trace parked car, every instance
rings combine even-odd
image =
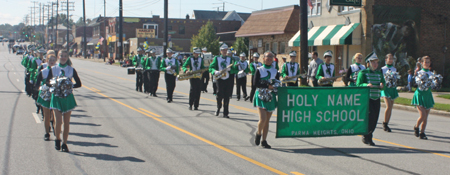
[[[16,54],[17,55],[22,54],[23,55],[25,51],[23,48],[18,48]]]

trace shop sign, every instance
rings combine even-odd
[[[362,0],[330,0],[330,5],[346,6],[361,6],[362,4]]]

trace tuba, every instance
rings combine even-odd
[[[326,85],[330,85],[334,83],[333,82],[337,79],[341,77],[343,77],[343,75],[339,75],[341,76],[330,77],[332,78],[319,79],[318,81],[318,85],[322,86]]]
[[[206,68],[202,69],[194,71],[191,72],[178,75],[177,78],[180,81],[187,80],[193,78],[200,78],[202,77],[202,73],[208,70],[210,68]]]

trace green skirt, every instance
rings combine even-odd
[[[415,106],[421,106],[427,109],[429,109],[433,108],[434,104],[434,101],[431,90],[430,89],[426,91],[421,91],[417,89],[414,94],[411,104]]]
[[[64,98],[57,97],[52,94],[52,96],[50,104],[50,108],[53,109],[61,111],[63,113],[69,112],[73,110],[77,105],[77,104],[73,95],[74,94],[71,94],[68,96]]]
[[[36,101],[37,104],[43,107],[50,109],[50,104],[51,100],[47,101],[46,101],[40,97],[41,91],[39,91],[38,99]]]
[[[399,95],[398,96],[398,92],[396,88],[387,88],[386,86],[385,90],[382,90],[381,93],[381,97],[386,97],[391,99],[392,100],[396,99]]]
[[[257,89],[254,96],[253,105],[255,107],[257,107],[265,109],[269,112],[271,112],[275,111],[276,107],[277,107],[277,103],[276,94],[272,92],[273,97],[271,101],[267,102],[263,101],[258,97],[259,93],[259,89]]]

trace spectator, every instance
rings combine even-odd
[[[407,85],[409,92],[412,92],[412,89],[411,91],[413,84],[412,85],[413,82],[413,78],[414,80],[412,70],[408,70],[408,87]]]

